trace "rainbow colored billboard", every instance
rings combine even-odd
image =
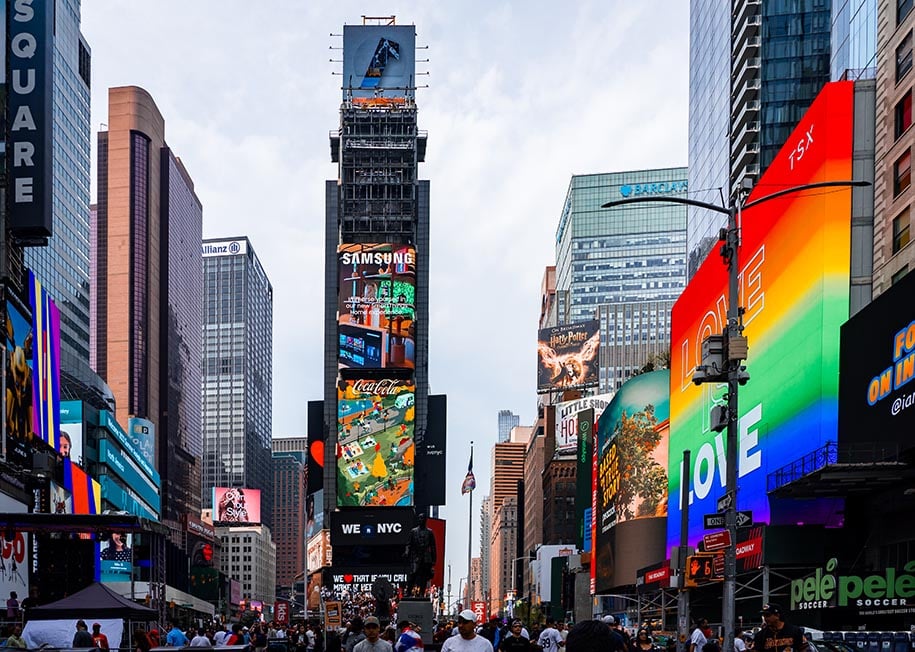
[[[839,327],[848,319],[851,193],[849,188],[829,188],[786,195],[743,212],[740,253],[740,298],[750,350],[746,365],[751,378],[739,395],[738,510],[752,510],[755,521],[769,523],[773,520],[766,488],[766,476],[837,437]],[[701,357],[701,342],[707,335],[721,333],[727,322],[727,269],[718,256],[710,255],[672,309],[668,548],[679,543],[682,451],[691,450],[689,542],[694,545],[703,533],[703,514],[716,513],[716,501],[725,490],[725,433],[710,432],[709,410],[724,399],[725,385],[694,385],[690,379]],[[794,185],[852,179],[853,82],[834,82],[824,87],[749,197],[748,203]],[[805,520],[805,515],[786,512],[779,518]]]

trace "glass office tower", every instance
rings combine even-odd
[[[203,318],[202,410],[203,432],[203,502],[205,507],[211,506],[211,488],[216,487],[243,487],[261,490],[261,513],[263,523],[273,529],[273,466],[271,445],[272,427],[272,342],[273,294],[272,285],[246,237],[203,240],[202,248],[204,277]]]
[[[691,0],[689,153],[690,171],[689,185],[695,199],[726,204],[744,178],[758,180],[821,88],[830,78],[830,57],[832,0]],[[689,225],[689,277],[693,275],[717,240],[717,232],[725,223],[724,215],[691,209]],[[723,67],[730,77],[722,80],[719,70]],[[728,163],[726,175],[721,164],[725,157]]]
[[[836,81],[846,79],[850,80],[871,79],[876,75],[877,0],[833,0],[832,9],[832,35],[831,80]]]
[[[560,324],[595,319],[596,308],[601,304],[646,301],[675,300],[686,286],[686,211],[683,205],[657,203],[625,206],[611,209],[600,209],[602,204],[615,199],[643,196],[685,196],[687,188],[687,168],[674,168],[572,176],[556,233],[556,284]]]
[[[91,134],[90,111],[90,50],[80,30],[81,0],[57,0],[55,7],[55,28],[53,58],[53,143],[53,235],[45,247],[26,247],[24,253],[26,266],[32,269],[55,300],[61,315],[62,371],[83,378],[88,375],[90,315],[89,296]]]

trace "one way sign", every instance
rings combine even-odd
[[[725,527],[725,513],[717,513],[715,514],[704,514],[704,529],[720,529]],[[737,511],[737,527],[744,527],[749,525],[753,522],[752,511]]]

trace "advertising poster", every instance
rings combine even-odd
[[[213,492],[213,503],[214,509],[213,518],[214,522],[225,523],[261,523],[261,494],[260,490],[244,488],[234,488],[214,487]]]
[[[538,334],[538,393],[545,393],[550,391],[580,388],[597,385],[599,380],[600,321],[595,320],[586,322],[558,326],[540,330]]]
[[[57,514],[74,514],[73,501],[72,494],[63,487],[52,481],[49,482],[50,505],[50,513]]]
[[[338,386],[337,489],[337,506],[412,506],[414,489],[413,480],[415,451],[414,436],[414,386],[411,380],[389,379],[373,379],[341,380]]]
[[[742,211],[739,299],[750,352],[745,363],[751,380],[739,392],[738,510],[751,510],[755,522],[770,523],[766,476],[837,438],[839,334],[841,325],[848,319],[851,189],[829,188],[790,194]],[[716,513],[716,500],[725,493],[725,434],[710,431],[709,411],[724,396],[723,386],[692,384],[692,373],[701,361],[702,339],[725,328],[727,305],[727,270],[718,256],[709,256],[673,307],[671,345],[671,456],[669,470],[670,512],[668,522],[667,548],[679,544],[682,450],[691,450],[689,544],[694,546],[703,533],[703,514]],[[793,185],[852,179],[853,82],[827,83],[749,196],[751,202]],[[814,523],[825,517],[812,512],[809,504],[779,504],[779,517],[785,523]]]
[[[84,433],[82,401],[60,401],[60,435],[58,451],[61,457],[68,457],[78,464],[83,465],[83,441]]]
[[[60,442],[60,314],[54,302],[31,270],[29,276],[30,300],[32,311],[32,329],[33,335],[32,350],[33,390],[32,406],[33,414],[32,420],[35,435],[61,454],[68,446]]]
[[[598,419],[613,397],[612,392],[559,403],[555,407],[555,422],[556,454],[573,454],[578,448],[579,415],[589,408],[594,410],[593,418]]]
[[[323,509],[324,501],[324,490],[322,489],[312,494],[308,494],[306,498],[306,538],[309,538],[324,528],[324,513]]]
[[[307,494],[313,494],[323,489],[323,471],[325,460],[324,440],[323,401],[308,401],[307,406],[307,444],[308,448],[307,469]],[[323,499],[316,503],[316,510],[323,511]]]
[[[902,451],[915,446],[911,433],[915,432],[915,355],[915,309],[909,299],[915,295],[915,274],[907,274],[842,326],[839,383],[839,441],[845,443],[873,443],[878,432],[877,441],[899,445]]]
[[[597,590],[603,590],[610,587],[615,565],[613,528],[618,524],[636,518],[665,517],[668,511],[667,478],[668,459],[670,370],[659,370],[636,376],[624,383],[598,420],[596,452],[598,469],[597,481],[598,507],[594,517],[596,525],[594,545]]]
[[[576,416],[576,425],[578,432],[577,440],[575,509],[578,532],[578,545],[583,552],[591,552],[591,541],[592,473],[592,461],[594,449],[594,435],[596,423],[594,408],[589,408],[579,412]]]
[[[15,591],[20,601],[29,595],[29,587],[28,578],[29,574],[28,559],[30,554],[29,545],[29,535],[23,532],[13,531],[0,531],[0,567],[3,571],[0,575],[0,595],[9,597],[11,591]],[[26,505],[0,492],[0,512],[13,513],[25,513],[29,510]]]
[[[128,436],[136,451],[149,466],[155,467],[154,454],[155,448],[155,426],[150,420],[134,417],[128,418]]]
[[[100,572],[100,582],[113,582],[130,581],[133,561],[132,534],[114,531],[103,534],[100,539],[99,548]]]
[[[344,99],[398,98],[413,97],[415,85],[415,27],[411,25],[345,25],[343,36],[343,83]]]
[[[388,244],[341,244],[338,248],[338,262],[339,278],[338,311],[339,363],[342,368],[404,368],[411,369],[415,367],[415,311],[416,253],[413,246]]]
[[[31,321],[10,299],[6,300],[6,357],[5,361],[6,373],[6,454],[8,462],[27,468],[32,466],[33,413],[33,360],[34,338]]]

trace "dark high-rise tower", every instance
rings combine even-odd
[[[830,80],[831,0],[691,0],[689,112],[689,188],[694,198],[711,203],[721,203],[723,198],[730,197],[744,178],[759,179],[825,83]],[[688,274],[690,279],[715,243],[725,218],[720,214],[690,207],[688,219]]]
[[[142,88],[132,86],[109,89],[108,131],[98,136],[98,190],[92,260],[100,282],[94,295],[92,358],[117,399],[117,422],[128,425],[130,416],[150,420],[156,430],[156,461],[162,480],[162,520],[178,528],[184,514],[199,516],[201,435],[200,390],[202,272],[198,250],[202,229],[202,207],[189,174],[164,141],[164,121],[152,97]]]
[[[424,160],[427,135],[418,129],[415,96],[415,27],[395,25],[392,18],[387,24],[344,27],[343,97],[339,130],[331,135],[331,159],[339,165],[338,179],[326,181],[325,366],[324,421],[325,435],[325,507],[332,510],[338,507],[423,504],[423,486],[409,490],[410,461],[419,448],[412,445],[424,435],[427,421],[428,376],[427,371],[429,234],[429,183],[419,179],[418,164]],[[358,401],[381,396],[376,414]],[[374,480],[376,469],[387,473],[384,486]],[[365,446],[368,438],[381,440],[374,445]],[[339,458],[335,453],[338,447],[345,451]],[[338,387],[342,402],[338,411]]]

